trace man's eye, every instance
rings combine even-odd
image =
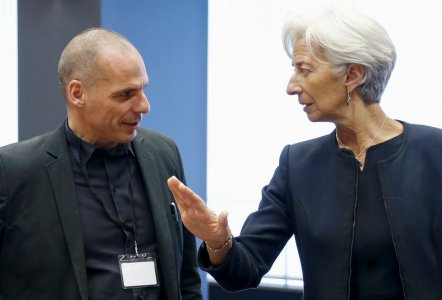
[[[127,90],[129,91],[125,91],[122,93],[122,97],[126,98],[130,98],[134,96],[135,95],[135,91],[131,90]]]

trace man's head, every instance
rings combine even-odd
[[[81,138],[87,142],[103,148],[111,148],[121,143],[130,142],[135,136],[143,115],[149,111],[149,104],[143,90],[148,83],[148,77],[142,57],[132,44],[124,37],[114,32],[99,28],[93,28],[80,33],[67,44],[61,56],[58,69],[60,78],[60,86],[67,104],[68,114],[68,123],[71,129]]]

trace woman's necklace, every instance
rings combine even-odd
[[[383,121],[379,130],[376,134],[370,141],[362,150],[359,154],[355,155],[355,157],[358,161],[361,167],[363,164],[359,158],[360,156],[364,154],[367,150],[373,143],[378,137],[382,131],[386,121],[387,117],[385,114],[384,117]],[[340,147],[347,149],[351,151],[352,151],[351,149],[343,144],[338,137],[337,132],[336,130],[336,139]]]

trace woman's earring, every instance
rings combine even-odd
[[[351,96],[349,91],[347,97],[346,102],[347,106],[350,105],[351,101],[352,101]]]

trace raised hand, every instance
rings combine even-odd
[[[231,232],[228,226],[227,216],[227,212],[222,212],[218,215],[207,207],[204,201],[199,196],[186,186],[174,176],[173,176],[166,181],[170,189],[173,194],[181,215],[182,222],[190,232],[206,242],[208,249],[213,251],[208,251],[211,258],[212,262],[220,262],[220,258],[223,258],[225,253],[219,253],[216,249],[228,250],[231,246],[229,240],[231,236]]]
[[[221,246],[231,235],[227,220],[227,212],[223,212],[218,215],[207,207],[204,201],[194,192],[175,177],[173,176],[167,182],[170,189],[173,194],[179,209],[183,223],[189,231],[190,231],[196,236],[214,246],[218,244]]]

